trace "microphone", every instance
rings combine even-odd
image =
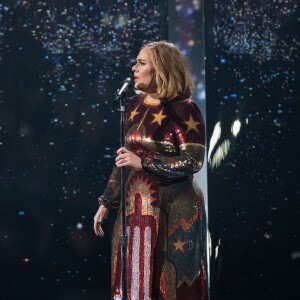
[[[120,89],[118,89],[115,97],[114,101],[120,100],[121,96],[122,98],[128,90],[129,85],[131,84],[132,80],[130,77],[127,77],[123,82],[123,83]]]

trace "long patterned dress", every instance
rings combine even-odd
[[[125,128],[125,147],[141,157],[143,169],[126,168],[126,223],[128,239],[127,262],[128,300],[148,299],[181,300],[207,299],[206,255],[206,227],[204,203],[202,193],[192,175],[198,171],[203,165],[205,134],[204,125],[201,113],[195,103],[190,99],[177,98],[157,105],[150,105],[145,102],[143,95],[137,95],[131,100],[127,114]],[[115,223],[112,246],[112,299],[121,299],[121,257],[120,242],[121,226],[120,213]],[[118,206],[119,200],[119,168],[115,167],[100,202],[106,206]]]

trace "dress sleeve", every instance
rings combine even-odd
[[[167,156],[156,154],[150,154],[142,159],[142,165],[144,170],[154,178],[160,182],[165,184],[172,183],[191,175],[199,171],[203,165],[205,149],[205,130],[204,123],[201,112],[195,103],[190,99],[188,100],[180,101],[181,103],[172,108],[172,119],[174,126],[174,133],[178,149],[178,155],[172,156]]]
[[[120,200],[120,183],[119,185],[120,179],[120,168],[114,167],[111,175],[107,185],[102,196],[99,197],[98,200],[99,205],[103,205],[107,208],[112,207],[116,208],[119,206]]]

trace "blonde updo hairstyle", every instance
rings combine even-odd
[[[154,71],[155,82],[157,87],[155,95],[158,98],[162,100],[169,100],[174,98],[177,96],[181,96],[187,99],[191,97],[195,87],[186,59],[174,44],[164,41],[159,41],[155,42],[151,42],[144,45],[141,49],[146,48],[147,46]]]

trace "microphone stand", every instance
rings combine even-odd
[[[121,259],[122,281],[122,300],[127,300],[127,265],[126,261],[127,251],[127,245],[126,222],[126,199],[125,176],[125,167],[121,167],[120,174],[121,178],[120,185],[120,195],[121,201],[120,199],[121,219],[121,236],[120,240],[121,254]],[[120,144],[122,148],[124,145],[124,135],[125,113],[125,102],[124,104],[125,93],[123,93],[119,96],[120,104]]]

